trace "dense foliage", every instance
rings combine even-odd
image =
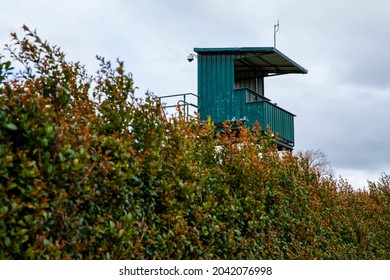
[[[384,174],[378,183],[370,182],[368,191],[354,190],[344,181],[325,176],[316,168],[311,166],[307,156],[277,151],[270,137],[262,137],[257,127],[250,133],[244,127],[238,135],[227,129],[225,133],[215,134],[213,124],[209,121],[200,125],[198,120],[181,117],[167,119],[160,103],[149,93],[141,100],[135,96],[132,76],[125,73],[123,63],[119,61],[114,65],[99,57],[100,69],[95,76],[89,76],[81,64],[68,62],[58,47],[54,47],[43,41],[35,33],[24,27],[25,36],[21,39],[12,33],[12,44],[6,48],[12,62],[0,55],[0,259],[390,259],[390,177]]]

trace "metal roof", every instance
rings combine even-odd
[[[239,58],[235,59],[234,63],[236,71],[250,71],[257,70],[261,71],[266,75],[275,75],[295,73],[302,74],[308,74],[307,70],[289,58],[278,50],[272,47],[243,47],[241,48],[194,48],[194,51],[200,54],[219,54],[228,53],[237,54]]]

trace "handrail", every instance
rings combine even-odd
[[[192,103],[186,102],[182,101],[184,100],[179,100],[176,105],[172,105],[164,106],[166,108],[173,108],[179,106],[187,106],[185,105],[189,106],[199,109],[199,106]],[[185,103],[183,105],[179,105],[180,101],[181,102]]]
[[[247,92],[252,93],[257,95],[261,100],[249,102],[250,103],[246,103],[247,105],[252,104],[261,103],[263,102],[268,104],[273,107],[275,107],[295,117],[296,115],[280,107],[275,103],[271,102],[271,99],[268,98],[248,88],[245,87],[243,88],[233,90],[238,93],[241,91],[242,92]]]
[[[197,98],[199,97],[195,94],[191,93],[184,93],[180,94],[175,94],[163,96],[159,97],[160,103],[162,99],[177,97],[183,97],[183,99],[178,100],[176,104],[174,105],[165,105],[164,108],[169,108],[180,107],[184,107],[184,116],[190,116],[189,108],[192,107],[196,109],[199,109],[199,106],[194,104],[195,103],[188,102],[186,97],[189,96],[193,96]]]
[[[199,96],[193,93],[182,93],[180,94],[176,94],[163,96],[159,97],[159,101],[160,100],[164,98],[176,97],[180,96],[184,96],[191,95],[197,98],[199,98]]]
[[[256,95],[260,98],[266,101],[270,101],[270,99],[247,87],[243,87],[241,88],[233,90],[237,92],[241,91],[245,91]]]
[[[289,114],[295,117],[296,117],[296,115],[284,109],[273,103],[269,101],[263,100],[265,101],[258,101],[250,103],[247,104],[254,104],[263,102],[266,103],[272,107],[274,107],[278,109],[279,110],[284,111],[284,112]]]
[[[296,115],[282,108],[274,103],[271,102],[269,98],[268,100],[264,98],[264,100],[255,101],[253,102],[247,103],[247,105],[261,103],[265,103],[269,105],[278,109],[279,110],[284,111],[284,112],[289,114],[295,117],[296,117]]]

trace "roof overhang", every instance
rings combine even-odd
[[[221,54],[226,53],[237,54],[237,57],[234,62],[235,70],[238,71],[261,71],[265,76],[270,75],[275,75],[295,73],[300,74],[308,74],[307,70],[298,64],[276,49],[271,47],[246,47],[242,48],[195,48],[194,51],[200,54],[215,54],[219,53]]]

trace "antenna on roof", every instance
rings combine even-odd
[[[276,34],[279,30],[279,20],[277,20],[277,24],[274,25],[274,47],[276,50]]]

